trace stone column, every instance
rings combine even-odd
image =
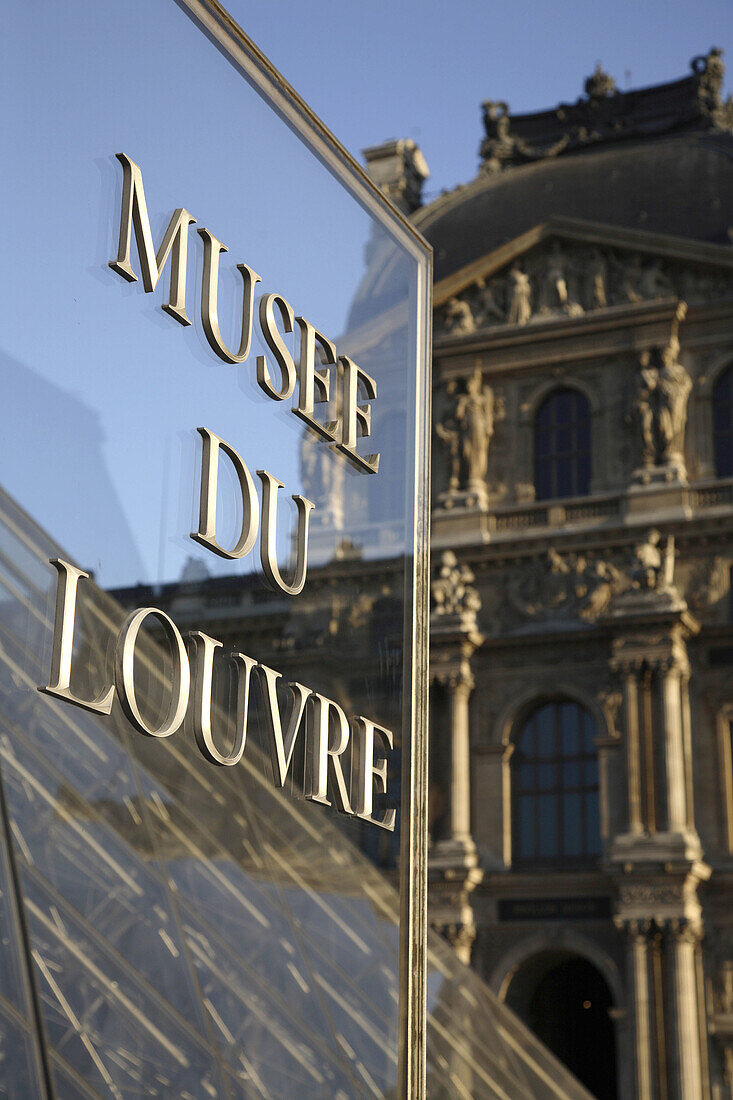
[[[673,1017],[673,1033],[671,1037],[674,1053],[670,1076],[671,1100],[703,1100],[704,1095],[699,1027],[696,952],[700,934],[694,926],[681,921],[672,921],[669,926],[668,943],[668,965],[670,973],[671,1013]]]
[[[467,566],[460,563],[451,550],[442,554],[432,587],[433,607],[431,618],[431,679],[445,687],[449,703],[447,721],[432,728],[432,742],[442,739],[451,770],[442,787],[447,801],[447,834],[431,846],[428,863],[431,924],[447,938],[462,961],[469,963],[476,930],[470,895],[482,877],[471,829],[472,821],[471,789],[472,785],[469,701],[474,684],[470,661],[483,639],[477,628],[477,614],[482,602],[473,584],[474,576]]]
[[[651,1031],[651,1022],[652,1018],[649,981],[648,941],[645,927],[639,921],[630,921],[627,925],[627,950],[631,1008],[633,1023],[633,1041],[636,1100],[655,1100],[653,1089],[653,1049]]]
[[[468,667],[463,667],[454,675],[449,677],[447,686],[449,691],[451,724],[451,761],[449,822],[450,840],[455,843],[474,847],[471,832],[471,758],[469,717],[469,698],[474,686],[473,678]]]
[[[685,832],[688,827],[687,796],[687,780],[686,776],[682,718],[681,671],[676,661],[661,666],[659,674],[659,684],[665,766],[667,814],[667,827],[670,832]]]
[[[627,783],[628,787],[628,830],[631,835],[641,835],[644,831],[642,816],[640,743],[639,736],[639,697],[636,671],[630,666],[624,669],[623,684],[626,748]]]

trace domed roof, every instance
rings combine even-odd
[[[506,102],[488,100],[483,106],[486,135],[481,145],[482,169],[477,179],[444,195],[414,213],[414,223],[433,245],[436,282],[539,224],[559,216],[719,244],[730,243],[733,224],[733,101],[721,99],[724,68],[720,50],[692,59],[690,75],[675,82],[619,93],[612,79],[599,68],[585,83],[585,94],[574,103],[532,114],[510,116]]]
[[[729,229],[733,228],[733,133],[687,133],[661,140],[619,144],[572,156],[547,159],[488,174],[435,200],[414,215],[415,225],[434,247],[434,277],[436,282],[483,256],[541,222],[561,216],[696,239],[717,244],[730,243]]]

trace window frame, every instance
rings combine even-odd
[[[543,398],[535,410],[533,421],[533,479],[536,501],[545,501],[590,496],[593,465],[592,442],[592,407],[588,396],[576,386],[562,385],[552,389]],[[568,419],[560,420],[558,415],[562,410],[560,403],[567,397],[572,398],[572,409]],[[561,465],[568,462],[569,483],[567,493],[561,483]],[[562,431],[570,432],[570,446],[560,448],[558,438]],[[543,435],[549,440],[547,452],[540,451],[540,441]],[[549,420],[546,424],[541,423],[543,416]]]
[[[517,726],[511,768],[512,813],[512,865],[518,869],[541,868],[584,868],[595,865],[602,856],[602,842],[600,804],[600,762],[595,742],[599,734],[597,722],[593,714],[584,704],[570,696],[557,696],[538,702],[526,711]],[[567,814],[567,796],[579,796],[580,832],[581,842],[579,852],[567,852],[564,833]],[[540,798],[548,798],[551,802],[556,841],[551,852],[539,852],[542,826]],[[577,715],[578,751],[563,751],[562,707],[574,707]],[[553,751],[550,756],[539,753],[539,737],[538,716],[547,710],[551,712]],[[531,803],[532,853],[523,852],[520,836],[522,803],[525,799]],[[578,767],[578,780],[570,786],[563,775],[566,765]],[[554,779],[550,785],[544,785],[540,779],[539,767],[555,769]],[[534,769],[534,783],[525,787],[519,771],[524,766]],[[594,763],[592,782],[585,779],[586,764]],[[535,738],[531,756],[523,744],[530,737]],[[589,810],[589,800],[595,793],[595,811]],[[589,827],[594,827],[593,843],[589,844]],[[590,821],[591,811],[595,819],[594,823]]]

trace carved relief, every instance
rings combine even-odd
[[[704,611],[717,603],[730,593],[730,561],[718,555],[711,559],[699,563],[692,572],[686,589],[686,601],[691,609],[699,613]]]
[[[538,620],[577,619],[591,623],[607,609],[613,595],[629,587],[630,581],[610,561],[579,553],[561,554],[551,546],[545,557],[526,563],[507,576],[504,589],[506,599],[512,610],[524,618]]]
[[[475,623],[476,614],[481,609],[481,599],[473,583],[475,579],[473,572],[467,565],[459,563],[454,551],[445,551],[441,557],[439,566],[431,587],[432,597],[432,614],[439,617],[456,617],[462,620],[471,620]]]
[[[576,316],[600,309],[674,297],[691,302],[706,302],[733,296],[733,271],[647,255],[640,252],[560,240],[556,238],[552,243],[536,246],[506,268],[489,277],[481,277],[436,311],[436,332],[454,335],[466,334],[503,324],[523,325],[554,316]]]

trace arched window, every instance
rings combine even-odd
[[[718,378],[714,388],[713,401],[713,424],[715,472],[717,477],[733,477],[733,367],[728,367]]]
[[[543,500],[564,497],[587,495],[590,491],[591,469],[591,415],[589,401],[580,391],[566,387],[553,391],[542,403],[537,411],[535,423],[535,481],[536,499]]]
[[[516,862],[547,862],[562,863],[587,861],[601,854],[598,791],[598,763],[594,739],[597,733],[594,720],[587,710],[573,700],[559,699],[541,705],[529,715],[519,734],[513,759],[514,817],[514,857]]]

